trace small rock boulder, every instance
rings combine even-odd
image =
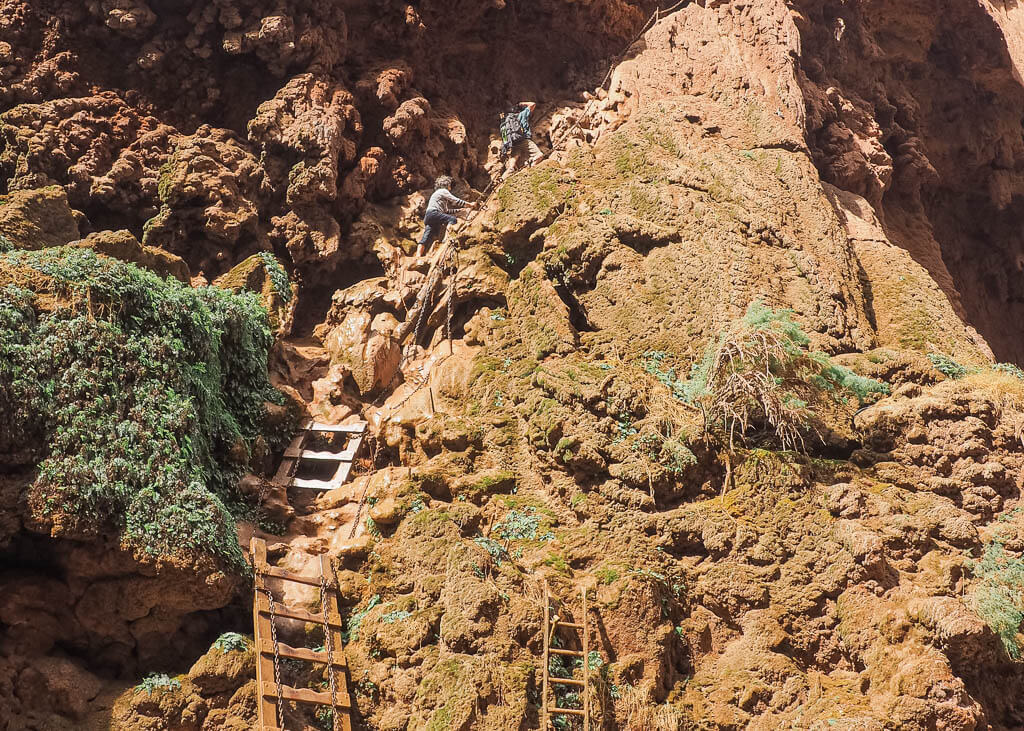
[[[0,198],[0,239],[6,239],[12,247],[33,250],[63,245],[80,238],[78,226],[64,190],[57,185],[34,190],[14,191]],[[0,241],[0,251],[4,243]]]
[[[191,274],[188,266],[183,259],[162,249],[141,244],[128,230],[95,232],[80,240],[75,241],[69,245],[78,248],[89,248],[100,254],[137,264],[163,277],[171,276],[186,284],[190,282]]]
[[[257,293],[270,316],[271,327],[278,336],[283,337],[290,333],[295,312],[297,287],[290,279],[280,262],[269,252],[261,252],[247,258],[214,281],[214,286],[236,292],[247,290]]]

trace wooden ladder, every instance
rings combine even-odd
[[[589,694],[589,640],[587,592],[586,588],[582,588],[582,623],[562,622],[556,612],[552,620],[551,611],[552,596],[549,591],[547,580],[543,583],[544,601],[543,680],[541,701],[542,711],[542,731],[549,731],[549,716],[558,714],[583,717],[583,731],[590,731]],[[579,688],[583,709],[560,708],[553,704],[548,706],[548,689],[551,684],[569,685]],[[551,655],[559,655],[576,658],[582,658],[583,681],[570,678],[550,677],[549,666]],[[582,650],[573,650],[551,647],[551,643],[559,626],[575,630],[580,633]]]
[[[321,490],[330,490],[341,486],[348,478],[355,458],[362,444],[367,426],[366,421],[351,425],[329,425],[309,420],[302,426],[287,449],[272,482],[285,486]],[[344,450],[340,452],[311,450],[304,447],[313,433],[339,433],[349,435]],[[336,462],[337,466],[333,475],[329,480],[303,479],[294,477],[301,461]]]
[[[255,578],[254,613],[254,641],[257,653],[256,671],[259,731],[283,731],[284,701],[332,708],[335,731],[352,731],[351,704],[347,680],[347,664],[343,645],[337,581],[328,555],[320,554],[320,576],[302,576],[267,563],[267,543],[262,539],[253,537],[250,545]],[[279,664],[281,657],[327,666],[330,690],[319,692],[306,688],[294,688],[280,683]],[[321,588],[321,612],[316,613],[277,604],[267,584],[268,577]],[[277,618],[283,618],[318,624],[325,628],[324,651],[292,647],[277,640]]]

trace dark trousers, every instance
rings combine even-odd
[[[458,219],[453,215],[435,209],[426,211],[424,218],[424,231],[419,242],[422,246],[437,240],[443,239],[448,225],[456,223]]]

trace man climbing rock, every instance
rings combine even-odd
[[[505,170],[506,176],[521,167],[523,158],[526,157],[526,164],[532,166],[543,158],[543,153],[533,140],[529,121],[532,113],[536,107],[536,103],[529,101],[519,102],[519,111],[509,113],[503,116],[500,127],[500,131],[502,138],[502,155],[508,157]]]
[[[424,216],[424,231],[421,237],[416,253],[417,258],[422,257],[431,243],[436,240],[443,240],[448,225],[456,223],[458,219],[453,213],[466,208],[472,209],[476,207],[476,203],[472,204],[453,195],[450,190],[454,180],[449,176],[443,175],[435,180],[435,190],[429,200]]]

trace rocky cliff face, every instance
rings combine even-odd
[[[271,534],[273,560],[300,572],[324,552],[334,557],[346,606],[351,683],[360,727],[376,729],[537,728],[542,582],[546,578],[573,617],[581,586],[594,601],[594,715],[602,729],[811,728],[1006,729],[1024,726],[1024,538],[1020,498],[1024,460],[1024,377],[1018,330],[1024,95],[1024,19],[1015,3],[863,0],[687,3],[643,26],[656,5],[625,0],[377,3],[0,0],[0,251],[75,245],[34,256],[72,262],[83,247],[192,282],[261,293],[277,335],[269,375],[296,408],[321,421],[369,420],[373,445],[353,483],[314,499],[273,491],[261,478],[274,464],[266,443],[223,459],[253,472],[229,493],[262,506],[273,522],[239,521],[239,535]],[[32,513],[36,468],[55,435],[39,430],[32,448],[0,434],[2,577],[19,591],[0,605],[0,688],[21,725],[94,722],[129,729],[249,728],[256,713],[248,654],[198,647],[219,630],[246,630],[225,606],[248,600],[210,542],[191,563],[150,561],[99,541],[104,557],[88,563],[60,527]],[[535,131],[551,158],[496,184],[480,215],[457,236],[457,256],[445,275],[410,258],[429,181],[444,171],[469,198],[498,177],[495,113],[526,97],[541,102]],[[16,252],[0,263],[0,275],[33,295],[1,295],[45,321],[53,293]],[[59,590],[46,582],[69,586],[75,621],[31,610]],[[186,672],[179,677],[115,695],[146,672]],[[157,612],[155,598],[173,586],[179,601]],[[107,642],[102,662],[83,655]]]

